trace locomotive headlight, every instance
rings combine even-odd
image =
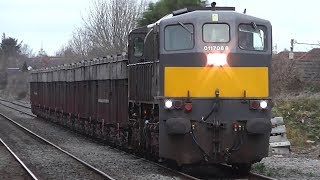
[[[207,54],[207,65],[210,66],[223,66],[227,64],[227,54],[221,53],[211,53]]]
[[[165,100],[165,108],[167,109],[171,109],[173,105],[173,101],[169,99]]]
[[[262,109],[266,109],[268,105],[267,101],[263,100],[264,101],[260,101],[260,106]]]

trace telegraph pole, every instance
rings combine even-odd
[[[291,39],[290,44],[291,44],[290,49],[289,55],[289,59],[294,59],[294,54],[293,52],[294,48],[294,44],[310,45],[313,46],[320,46],[319,42],[318,44],[314,43],[310,43],[298,42],[297,40]]]
[[[309,45],[314,46],[320,46],[320,43],[310,43],[298,42],[297,40],[291,39],[291,44],[290,51],[293,52],[294,44],[296,44]]]
[[[293,52],[294,44],[294,39],[291,39],[291,42],[290,51]]]

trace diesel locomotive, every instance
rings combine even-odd
[[[241,170],[249,170],[252,164],[259,161],[268,155],[269,139],[271,128],[270,70],[271,66],[272,42],[272,28],[269,21],[238,12],[232,7],[219,7],[214,6],[203,8],[187,8],[176,11],[153,24],[132,30],[128,38],[128,55],[111,56],[48,69],[36,70],[32,72],[30,93],[33,114],[59,122],[75,130],[103,140],[125,149],[144,154],[165,161],[175,161],[179,166],[187,165],[225,163],[233,166]]]

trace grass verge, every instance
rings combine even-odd
[[[320,94],[304,94],[296,96],[284,96],[274,99],[273,116],[283,116],[287,130],[287,136],[293,146],[300,147],[304,147],[308,145],[307,140],[316,141],[314,142],[319,142],[320,130]]]

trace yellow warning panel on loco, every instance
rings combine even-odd
[[[164,96],[169,97],[186,97],[189,91],[191,97],[215,97],[215,92],[217,88],[220,94],[219,97],[241,98],[246,97],[250,98],[265,97],[269,97],[268,76],[268,67],[165,67],[164,78]]]

